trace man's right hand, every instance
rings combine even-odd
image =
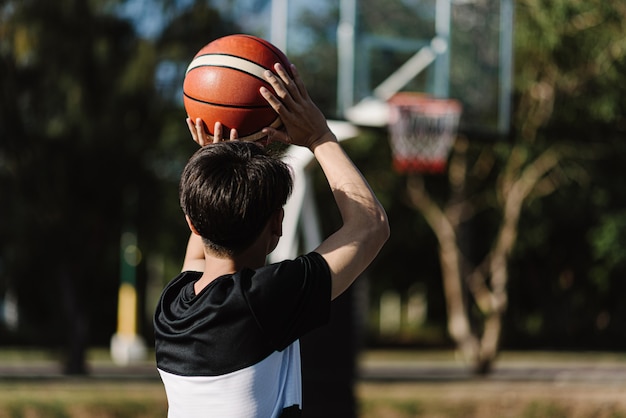
[[[312,149],[319,143],[336,139],[328,126],[325,116],[312,100],[295,66],[291,65],[292,78],[281,64],[275,64],[276,75],[269,70],[265,72],[265,78],[273,87],[276,95],[263,86],[259,91],[280,117],[284,126],[284,131],[269,127],[262,131],[267,134],[270,141],[277,141],[307,147]]]

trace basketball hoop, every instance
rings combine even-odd
[[[450,150],[454,142],[462,110],[461,103],[453,99],[437,99],[425,94],[404,92],[394,95],[389,101],[389,126],[390,142],[394,169],[400,173],[416,172],[427,173],[441,173],[445,171]]]

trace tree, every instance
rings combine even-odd
[[[532,200],[552,193],[565,183],[580,177],[580,167],[573,162],[581,154],[573,143],[575,130],[580,129],[598,142],[608,126],[621,116],[621,105],[616,94],[598,94],[619,83],[626,55],[622,33],[626,9],[620,1],[577,3],[558,1],[547,4],[528,0],[518,2],[516,33],[516,56],[523,65],[518,65],[515,74],[516,83],[515,130],[513,143],[487,144],[473,161],[468,160],[468,139],[459,136],[450,159],[448,173],[449,195],[445,203],[440,203],[427,191],[423,176],[413,175],[408,178],[407,191],[411,205],[423,215],[437,237],[447,311],[448,331],[461,352],[477,373],[484,374],[490,371],[497,356],[501,337],[503,316],[507,308],[508,265],[519,233],[518,228],[523,209]],[[463,235],[469,221],[486,208],[499,220],[487,250],[480,257],[470,256]],[[599,152],[589,143],[584,158],[597,157]],[[582,121],[578,119],[583,111],[587,117]],[[562,129],[566,120],[571,128]]]
[[[17,293],[23,319],[17,341],[63,347],[65,371],[69,374],[88,373],[84,355],[87,345],[111,337],[115,325],[115,296],[118,283],[119,243],[123,224],[134,223],[140,231],[151,231],[159,210],[145,211],[157,195],[155,188],[158,179],[142,157],[152,138],[159,137],[158,112],[163,104],[156,94],[153,74],[155,55],[151,46],[137,38],[130,23],[110,13],[111,1],[89,2],[69,0],[51,1],[6,2],[2,7],[1,94],[0,108],[1,152],[0,182],[10,193],[9,205],[3,205],[1,217],[12,221],[2,223],[2,260],[9,283],[2,283]]]

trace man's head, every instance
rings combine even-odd
[[[278,158],[268,155],[262,147],[254,143],[243,141],[226,141],[202,147],[191,157],[182,174],[180,185],[180,203],[183,211],[195,229],[203,239],[204,244],[219,255],[225,256],[238,254],[250,246],[258,237],[272,215],[281,210],[292,191],[293,181],[289,167]]]

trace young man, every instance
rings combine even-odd
[[[236,141],[236,131],[230,131],[230,141],[221,141],[221,125],[216,124],[215,143],[209,144],[201,122],[188,123],[192,136],[202,147],[189,161],[180,180],[181,206],[192,231],[182,271],[164,290],[155,314],[155,329],[157,366],[167,393],[170,418],[221,417],[299,417],[302,405],[299,338],[310,330],[326,324],[329,318],[330,301],[344,292],[372,261],[388,238],[389,230],[385,212],[361,174],[341,148],[321,112],[310,98],[295,68],[293,78],[277,63],[276,74],[266,71],[266,78],[276,92],[276,96],[263,87],[260,92],[283,120],[284,130],[265,129],[268,139],[309,148],[321,166],[330,186],[344,224],[309,254],[266,266],[266,256],[275,248],[282,233],[283,207],[291,191],[292,180],[288,167],[257,144]]]

